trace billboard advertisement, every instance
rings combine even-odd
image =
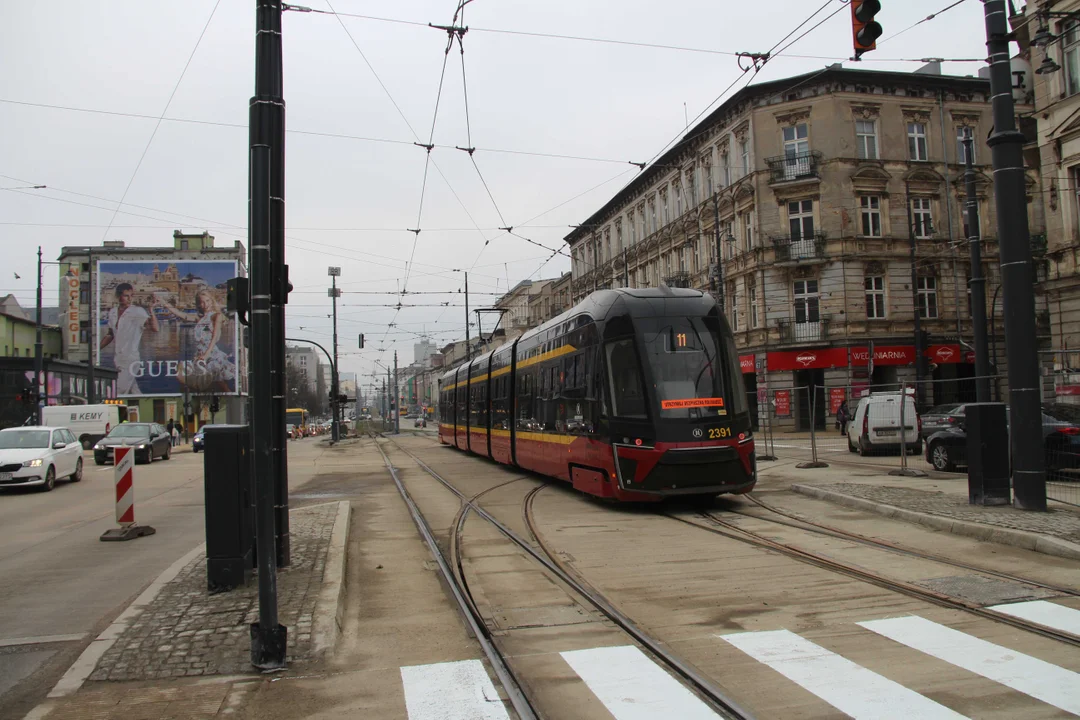
[[[186,392],[199,395],[238,393],[238,330],[236,320],[225,311],[227,281],[237,275],[237,263],[233,261],[175,260],[99,261],[96,288],[97,356],[99,365],[116,369],[119,373],[116,393],[121,397],[177,395]]]

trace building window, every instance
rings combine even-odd
[[[861,218],[861,228],[863,236],[872,237],[881,237],[882,233],[881,221],[880,198],[877,196],[860,196]]]
[[[638,217],[640,232],[640,239],[644,240],[647,235],[646,228],[646,219],[644,206],[639,206],[638,211]]]
[[[915,161],[926,161],[928,157],[926,127],[923,123],[912,122],[907,124],[907,128],[909,152],[909,159]]]
[[[1074,210],[1077,214],[1076,217],[1080,218],[1080,165],[1075,165],[1069,168],[1069,174],[1072,185],[1072,191],[1074,195]]]
[[[927,319],[938,318],[936,278],[932,277],[917,277],[917,303],[920,318]]]
[[[675,213],[673,217],[677,218],[681,216],[683,211],[683,200],[682,189],[680,185],[674,184],[672,187],[672,192],[674,196],[674,201]]]
[[[714,177],[713,173],[714,171],[712,163],[705,165],[702,170],[706,183],[707,196],[711,196],[714,191]]]
[[[928,198],[917,198],[911,198],[913,230],[916,238],[925,239],[930,238],[933,232],[933,228],[931,210],[931,200]]]
[[[650,199],[648,205],[648,230],[650,234],[656,231],[656,205],[654,199]]]
[[[80,287],[79,296],[79,301],[81,305],[89,305],[90,299],[90,289],[88,285]]]
[[[632,244],[636,242],[636,228],[634,220],[634,214],[632,210],[627,216],[627,222],[626,222],[629,235],[629,242]]]
[[[786,158],[790,158],[807,153],[809,150],[808,137],[808,125],[803,122],[797,125],[783,128],[783,144],[784,154]]]
[[[753,250],[753,213],[748,211],[744,215],[743,225],[744,235],[744,249],[747,253]]]
[[[748,139],[743,139],[740,144],[740,150],[742,165],[742,175],[745,176],[750,174],[750,147]]]
[[[729,154],[726,150],[721,155],[722,180],[721,187],[725,187],[731,184],[731,180]]]
[[[698,188],[702,185],[698,181],[698,174],[707,172],[705,167],[700,168],[696,168],[687,174],[686,181],[688,188],[687,203],[688,207],[696,206],[699,201],[697,194]]]
[[[753,277],[747,278],[747,287],[749,303],[749,317],[750,327],[754,329],[758,328],[759,324],[758,311],[758,303],[756,287],[756,281]]]
[[[816,323],[820,321],[818,288],[817,280],[796,280],[793,284],[793,305],[795,321],[797,324]]]
[[[1064,49],[1063,55],[1065,75],[1065,94],[1069,96],[1080,93],[1080,23],[1074,20],[1070,20],[1065,24],[1063,45]]]
[[[670,219],[669,212],[668,193],[666,190],[660,193],[661,203],[661,227],[666,226]]]
[[[957,144],[957,162],[960,164],[966,164],[967,160],[966,147],[966,139],[969,133],[974,139],[974,134],[972,129],[964,126],[959,126],[956,128]],[[977,155],[973,141],[972,148],[972,163],[975,164]]]
[[[856,120],[856,141],[857,157],[861,159],[878,159],[878,151],[875,121],[869,120]]]
[[[865,290],[866,312],[867,319],[886,319],[885,291],[884,276],[866,276],[864,282]]]
[[[790,236],[791,243],[814,237],[813,199],[809,200],[794,201],[788,202],[788,213]]]

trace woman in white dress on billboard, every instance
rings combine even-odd
[[[179,382],[204,392],[211,390],[226,393],[234,391],[235,367],[226,353],[217,346],[225,329],[226,319],[213,295],[204,287],[196,295],[197,314],[184,312],[167,302],[160,303],[170,314],[184,322],[194,323],[193,336],[195,343],[195,353],[191,360],[190,374],[186,363],[182,363],[178,375]]]

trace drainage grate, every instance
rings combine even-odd
[[[971,575],[933,578],[915,581],[914,584],[944,594],[986,606],[1005,603],[1048,598],[1059,594],[1052,591],[1020,583]]]

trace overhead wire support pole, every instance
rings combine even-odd
[[[255,95],[250,102],[249,245],[251,332],[252,351],[250,361],[252,408],[251,425],[253,474],[255,489],[259,611],[258,622],[251,624],[251,664],[261,670],[277,669],[285,666],[287,631],[278,621],[277,556],[275,541],[275,480],[277,476],[273,421],[273,360],[272,295],[274,291],[274,270],[272,260],[272,167],[275,157],[274,125],[283,129],[283,122],[275,123],[275,114],[283,114],[283,105],[278,91],[281,71],[280,34],[282,8],[279,0],[256,0],[257,15]]]
[[[1002,279],[1009,393],[1009,423],[1012,444],[1014,507],[1042,511],[1047,510],[1045,464],[1042,433],[1041,396],[1035,314],[1033,272],[1028,221],[1023,156],[1024,135],[1016,129],[1009,48],[1012,37],[1008,30],[1004,0],[983,0],[991,87],[993,131],[987,142],[992,151],[1000,265]]]
[[[981,257],[981,236],[973,159],[974,146],[971,128],[966,131],[965,142],[965,163],[966,205],[971,271],[969,283],[975,354],[976,398],[979,403],[990,402],[990,368],[987,332],[985,277],[983,271]]]
[[[400,434],[401,400],[399,396],[398,379],[398,354],[395,349],[394,354],[393,391],[395,400],[398,402],[397,411],[394,415],[394,434]]]
[[[338,364],[337,302],[340,292],[336,286],[336,279],[340,274],[340,267],[329,267],[329,273],[332,279],[332,287],[329,294],[332,298],[333,348],[333,360],[331,364],[332,377],[331,382],[332,442],[340,442],[340,428],[339,379],[337,370]]]
[[[42,325],[42,252],[40,244],[37,253],[36,311],[36,329],[34,353],[34,398],[35,402],[34,421],[36,425],[42,425],[42,408],[45,401],[46,388],[44,368]]]

